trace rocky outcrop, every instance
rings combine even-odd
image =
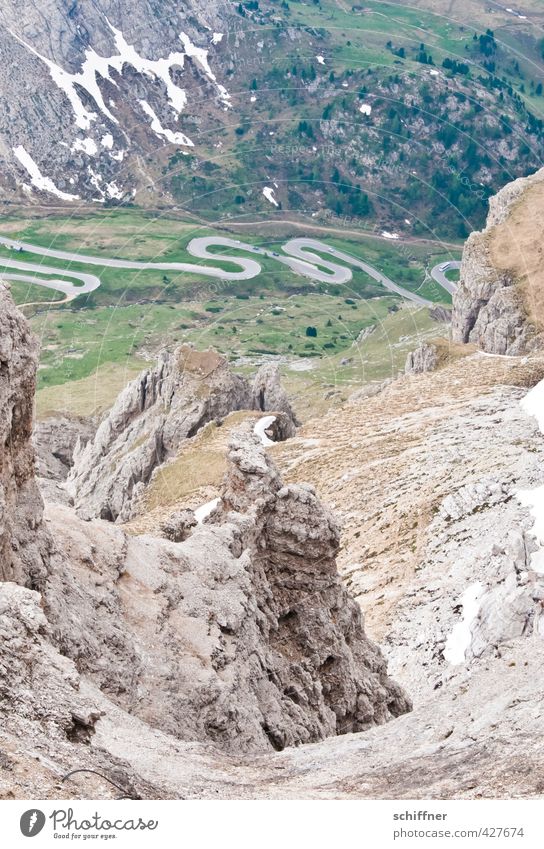
[[[490,199],[490,208],[485,230],[471,234],[464,245],[459,286],[453,297],[453,306],[451,334],[454,342],[473,343],[486,352],[498,354],[522,354],[541,348],[544,340],[541,333],[529,317],[515,272],[506,265],[499,266],[495,260],[490,241],[497,235],[497,228],[503,227],[499,239],[512,242],[512,253],[514,257],[518,248],[515,237],[508,226],[509,217],[518,203],[522,202],[525,194],[544,180],[544,168],[529,177],[519,179],[507,185],[494,197]]]
[[[0,579],[19,583],[34,587],[40,586],[45,576],[48,539],[42,525],[43,504],[34,476],[34,453],[31,441],[35,379],[38,356],[38,345],[25,319],[15,307],[7,288],[0,282],[0,540]]]
[[[432,344],[423,341],[416,349],[408,354],[405,366],[405,374],[416,374],[434,370],[437,366],[439,361],[438,351],[436,346]]]
[[[208,519],[196,525],[188,511],[162,531],[172,539],[130,536],[112,522],[81,520],[72,508],[59,504],[48,505],[44,529],[41,500],[35,483],[31,439],[31,404],[36,364],[36,345],[24,321],[2,289],[2,319],[9,332],[2,335],[2,409],[5,413],[2,464],[2,534],[4,581],[0,586],[0,709],[3,739],[22,738],[57,758],[117,768],[114,739],[130,726],[170,747],[175,741],[200,741],[236,753],[265,752],[373,727],[411,710],[410,700],[388,676],[383,654],[364,634],[360,610],[343,588],[335,566],[340,537],[335,522],[309,486],[285,486],[249,422],[231,444],[222,496]],[[221,415],[225,387],[247,404],[249,385],[230,374],[223,359],[209,351],[201,355],[185,347],[176,353],[175,368],[169,357],[134,383],[99,429],[94,445],[111,446],[126,427],[158,424],[164,445],[175,445],[180,431],[186,435],[205,416]],[[109,743],[102,738],[92,756],[79,749],[91,746],[99,727],[110,729]],[[176,417],[163,419],[158,407],[169,404]],[[43,556],[38,565],[30,558],[35,552]],[[39,586],[40,594],[25,585]]]
[[[339,542],[337,527],[310,487],[284,485],[256,436],[249,432],[237,436],[230,450],[228,470],[220,504],[206,523],[195,527],[187,540],[175,543],[150,537],[127,537],[118,527],[104,522],[81,522],[67,507],[50,509],[50,520],[58,550],[44,596],[44,605],[56,645],[94,685],[124,710],[157,729],[182,739],[209,741],[235,752],[275,749],[321,739],[327,735],[367,729],[403,713],[411,707],[407,696],[388,676],[381,651],[364,634],[359,608],[343,589],[334,564]]]
[[[71,503],[64,484],[68,477],[73,464],[74,452],[77,446],[79,450],[94,437],[98,423],[92,419],[64,416],[49,417],[34,424],[33,441],[36,457],[36,472],[41,493],[47,501],[53,501],[66,504]]]
[[[163,536],[167,539],[173,542],[181,542],[189,537],[193,529],[197,524],[197,519],[193,510],[186,509],[173,512],[161,525],[160,529]]]
[[[285,410],[288,417],[283,427],[284,436],[293,435],[292,411],[275,371],[264,372],[255,384],[259,387],[258,394],[247,381],[230,370],[227,360],[213,351],[199,352],[184,344],[173,353],[162,354],[156,367],[145,371],[127,386],[99,427],[93,440],[74,451],[74,463],[66,486],[80,515],[84,518],[98,517],[111,521],[125,521],[130,518],[133,502],[159,466],[174,456],[184,440],[194,436],[207,422],[220,421],[232,411],[255,408],[257,399],[263,410]]]
[[[288,431],[284,426],[285,438],[295,436],[296,427],[299,423],[286,393],[281,384],[280,372],[277,363],[267,363],[260,368],[255,377],[252,389],[252,408],[261,411],[271,411],[284,413],[291,425]]]

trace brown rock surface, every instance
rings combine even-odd
[[[542,301],[543,279],[540,242],[544,217],[544,168],[530,176],[519,179],[507,185],[490,200],[490,209],[485,230],[471,234],[464,247],[459,288],[453,297],[452,338],[454,342],[472,342],[488,353],[517,355],[540,349],[544,343],[544,305]]]
[[[35,379],[38,357],[38,345],[23,316],[14,306],[8,289],[0,282],[0,543],[0,579],[36,587],[41,585],[46,574],[48,539],[42,525],[43,504],[34,476],[34,453],[31,442]]]
[[[209,422],[220,422],[233,411],[259,409],[249,382],[232,372],[226,359],[213,351],[198,352],[187,345],[183,345],[172,354],[162,353],[157,366],[145,371],[127,385],[99,427],[93,440],[74,452],[74,464],[67,483],[67,490],[72,497],[78,513],[84,518],[98,517],[111,521],[126,521],[132,516],[134,505],[141,497],[154,472],[163,464],[176,456],[184,441],[194,436]],[[279,411],[293,415],[285,394],[281,388],[277,372],[273,372],[260,379],[262,410],[273,410],[276,403],[282,407]],[[292,435],[295,424],[284,416],[284,435]]]

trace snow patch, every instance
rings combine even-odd
[[[151,128],[158,137],[163,137],[170,143],[193,147],[194,145],[190,139],[181,132],[175,132],[162,126],[157,116],[151,106],[144,100],[140,100],[139,102],[142,109],[151,119]]]
[[[89,138],[85,138],[83,139],[76,139],[71,147],[71,152],[80,151],[90,156],[96,155],[98,149],[96,144],[93,139]]]
[[[359,107],[359,111],[363,114],[368,116],[371,114],[372,110],[372,106],[369,104],[364,103]]]
[[[113,141],[114,143],[113,137],[111,133],[108,133],[103,136],[101,140],[101,144],[105,149],[110,150],[113,148]]]
[[[202,505],[193,512],[197,521],[200,524],[206,519],[220,502],[220,498],[218,497]]]
[[[28,50],[46,65],[54,82],[65,94],[70,103],[75,116],[75,125],[83,130],[88,130],[92,122],[98,119],[97,113],[86,108],[79,95],[76,86],[83,88],[94,101],[99,111],[108,119],[115,124],[119,123],[104,101],[98,82],[97,76],[115,83],[110,74],[112,69],[121,74],[125,63],[131,66],[138,72],[161,81],[165,86],[168,100],[177,119],[186,105],[187,99],[185,91],[173,82],[171,71],[174,66],[184,67],[185,58],[190,57],[196,60],[206,75],[215,85],[224,102],[230,102],[230,96],[225,87],[219,84],[209,65],[205,49],[196,47],[184,32],[179,36],[184,46],[184,51],[171,52],[168,57],[155,60],[148,59],[140,55],[134,47],[127,42],[122,32],[112,25],[106,17],[107,23],[113,35],[117,53],[108,57],[99,56],[90,46],[85,52],[85,58],[79,72],[70,73],[40,53],[10,30],[11,35]],[[215,33],[214,38],[218,37],[223,34]],[[110,106],[114,107],[114,102],[110,100]]]
[[[179,37],[183,44],[186,55],[194,59],[208,77],[216,86],[220,96],[227,105],[230,105],[230,95],[225,87],[218,83],[215,75],[210,68],[208,60],[208,52],[205,48],[200,48],[193,44],[188,36],[183,31]]]
[[[470,645],[472,635],[471,630],[479,611],[483,587],[481,581],[476,581],[466,589],[461,599],[462,609],[462,620],[456,624],[447,639],[444,651],[444,659],[452,665],[458,665],[464,663],[467,650]]]
[[[317,57],[316,55],[317,62],[322,65],[325,65],[325,60],[323,56],[319,55]]]
[[[272,204],[277,207],[279,207],[278,203],[274,196],[274,189],[267,186],[263,188],[262,192],[266,199]]]
[[[275,444],[273,440],[268,437],[265,431],[276,421],[276,416],[265,416],[258,420],[255,425],[253,431],[260,439],[263,446],[269,446]]]
[[[30,176],[32,185],[36,188],[50,193],[62,199],[71,201],[79,199],[78,195],[67,193],[58,189],[50,178],[42,175],[38,166],[22,145],[13,148],[13,153]]]
[[[544,433],[544,380],[542,380],[529,391],[520,402],[521,408],[529,415],[534,417],[537,421],[541,433]]]
[[[214,31],[211,41],[213,45],[215,45],[219,44],[223,39],[224,35],[223,33],[215,32]]]
[[[113,181],[107,184],[106,190],[106,194],[108,198],[113,199],[122,199],[124,193],[117,185],[115,181]]]

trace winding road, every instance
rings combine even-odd
[[[457,284],[446,277],[446,271],[453,270],[459,270],[461,266],[461,262],[457,261],[449,261],[435,266],[430,272],[433,279],[443,288],[451,294],[454,294],[457,288]]]
[[[283,245],[281,254],[231,238],[215,236],[194,238],[187,246],[188,253],[197,259],[210,261],[210,264],[134,261],[100,257],[43,247],[0,236],[0,244],[17,252],[86,265],[140,271],[147,270],[191,273],[228,281],[253,279],[261,273],[262,267],[258,259],[209,250],[212,248],[222,248],[248,253],[256,257],[268,257],[288,267],[294,272],[315,281],[343,285],[349,283],[353,275],[352,268],[361,269],[384,288],[420,305],[432,306],[432,302],[400,286],[374,267],[355,256],[330,246],[319,240],[311,238],[293,238]],[[70,299],[95,290],[101,285],[99,276],[89,273],[56,268],[48,265],[0,256],[0,274],[3,278],[37,284],[63,293]],[[460,263],[452,261],[435,266],[431,272],[432,277],[448,292],[455,292],[456,285],[445,276],[445,270],[459,267]],[[228,271],[214,265],[219,260],[237,266],[240,270]]]

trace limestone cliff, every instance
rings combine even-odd
[[[34,453],[31,442],[35,379],[38,356],[38,345],[22,315],[14,306],[7,288],[0,282],[0,579],[17,581],[28,586],[40,586],[45,576],[48,539],[42,525],[43,504],[34,477]]]
[[[540,242],[544,217],[544,168],[531,176],[519,179],[507,185],[494,197],[490,199],[490,209],[485,230],[471,234],[464,247],[459,288],[453,296],[452,337],[453,342],[473,342],[486,352],[500,354],[521,354],[541,348],[544,343],[544,312],[541,293],[542,287],[542,264],[540,260]]]
[[[114,738],[132,726],[170,746],[196,740],[235,753],[257,753],[320,740],[329,735],[366,730],[411,710],[410,699],[389,677],[382,652],[364,634],[360,609],[343,588],[335,566],[340,536],[334,520],[309,486],[285,486],[260,440],[246,424],[232,442],[221,499],[213,514],[180,543],[150,536],[129,536],[113,522],[81,520],[72,508],[58,504],[47,507],[45,531],[40,498],[34,478],[31,432],[36,343],[5,289],[1,291],[2,316],[9,332],[2,335],[2,548],[4,580],[0,585],[0,705],[2,749],[10,749],[12,737],[24,740],[28,750],[37,743],[50,760],[92,763],[112,773],[117,766]],[[133,385],[98,432],[106,446],[117,421],[130,426],[131,414],[178,402],[179,377],[166,359],[160,368],[141,376],[136,399]],[[218,355],[182,349],[183,363],[193,382],[219,371],[214,384],[177,425],[187,431],[205,412],[219,414],[233,399],[221,395],[221,389],[250,391],[248,384],[232,376]],[[108,744],[103,739],[90,756],[84,749],[107,724],[113,733]],[[160,418],[163,443],[178,438]]]
[[[261,371],[257,378],[256,388],[252,388],[248,381],[232,372],[226,359],[213,351],[198,352],[187,345],[183,345],[173,353],[160,354],[158,365],[143,372],[124,389],[90,441],[76,447],[67,488],[80,515],[84,518],[98,517],[111,521],[125,521],[130,518],[134,497],[140,494],[159,465],[174,457],[183,441],[193,436],[206,424],[213,421],[221,422],[231,411],[255,409],[285,411],[291,418],[283,417],[285,436],[293,435],[295,429],[292,410],[279,382],[277,369]]]

